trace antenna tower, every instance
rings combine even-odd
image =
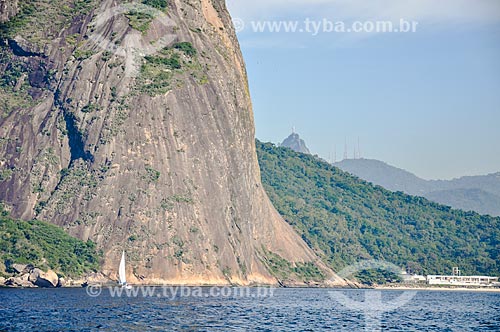
[[[344,158],[342,159],[347,160],[348,158],[348,148],[347,139],[345,139],[345,143],[344,154]]]
[[[361,151],[360,148],[360,139],[358,136],[358,143],[357,141],[358,145],[358,159],[361,159],[362,157]]]

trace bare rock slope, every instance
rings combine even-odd
[[[0,120],[0,199],[10,207],[13,216],[25,219],[36,218],[63,226],[71,235],[95,241],[104,253],[103,272],[114,278],[122,249],[127,251],[129,280],[147,283],[206,284],[227,284],[275,283],[272,261],[266,254],[273,253],[294,264],[314,262],[339,285],[345,283],[324,268],[307,246],[282,219],[271,205],[261,185],[254,140],[254,123],[244,63],[225,3],[220,0],[186,0],[127,2],[108,0],[58,0],[50,1],[33,0],[20,3],[19,13],[2,27],[0,73],[2,77],[0,91],[2,116]],[[292,276],[289,280],[303,282],[301,275]]]
[[[0,23],[6,22],[7,21],[12,17],[17,14],[18,6],[18,0],[0,0]]]

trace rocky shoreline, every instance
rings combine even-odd
[[[115,286],[117,282],[100,272],[95,272],[89,273],[81,277],[74,279],[62,277],[52,270],[45,271],[30,264],[12,264],[9,271],[13,272],[11,276],[6,278],[0,277],[0,287],[15,288],[75,288],[84,287],[88,285],[92,285]],[[351,283],[344,285],[340,285],[333,283],[323,282],[325,283],[311,282],[302,283],[300,282],[282,282],[278,281],[274,284],[264,283],[253,283],[249,284],[229,282],[211,282],[208,280],[189,280],[185,279],[167,280],[156,280],[142,280],[142,282],[131,283],[135,286],[159,287],[166,286],[203,287],[210,287],[214,286],[227,287],[268,287],[273,286],[281,288],[363,288],[363,286],[355,283]]]
[[[0,284],[11,287],[19,287],[30,288],[34,287],[47,288],[53,288],[60,287],[64,284],[64,279],[59,277],[54,271],[50,270],[45,271],[30,264],[25,265],[23,264],[14,264],[10,267],[14,270],[14,275],[6,279],[4,278],[0,278]]]
[[[110,280],[100,273],[91,273],[77,279],[65,278],[59,275],[54,271],[50,269],[45,271],[40,268],[36,267],[31,264],[11,264],[11,270],[13,270],[12,276],[5,278],[0,276],[0,287],[23,288],[50,288],[73,287],[82,287],[83,284],[104,283],[110,283]]]

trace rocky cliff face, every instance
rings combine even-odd
[[[145,0],[140,3],[108,0],[57,0],[49,2],[32,0],[23,2],[17,16],[2,27],[0,72],[2,76],[0,91],[2,116],[0,120],[0,199],[9,206],[14,217],[39,219],[61,225],[74,236],[95,241],[104,252],[103,272],[115,277],[121,250],[127,250],[130,281],[184,284],[275,283],[266,255],[270,251],[292,262],[308,262],[316,260],[315,256],[272,207],[261,186],[254,141],[254,127],[244,62],[223,0]]]
[[[12,17],[16,15],[18,10],[18,0],[0,0],[0,23],[3,23],[7,21]]]

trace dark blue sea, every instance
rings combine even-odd
[[[209,289],[203,289],[201,294],[170,294],[168,298],[161,295],[114,296],[106,289],[102,289],[102,293],[96,297],[89,296],[86,289],[0,289],[0,331],[180,331],[370,331],[500,331],[500,293],[420,291],[416,293],[398,291],[303,289],[277,289],[270,295],[258,297],[253,289],[244,296],[212,296]]]

